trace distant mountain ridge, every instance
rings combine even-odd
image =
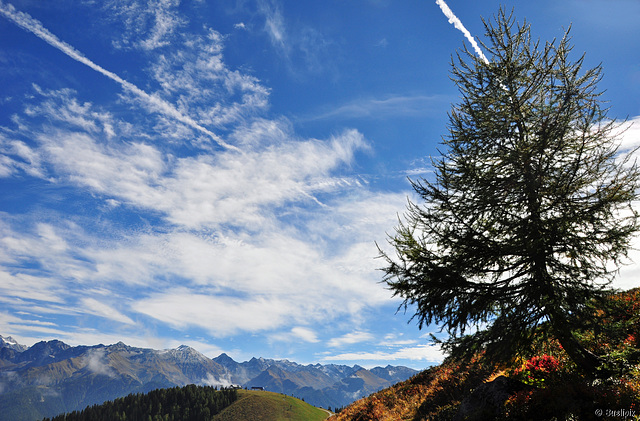
[[[266,390],[298,397],[313,405],[326,408],[342,407],[357,399],[413,376],[417,371],[406,367],[390,366],[367,370],[362,367],[330,364],[301,365],[291,361],[256,358],[240,363],[225,354],[212,359],[185,345],[169,350],[159,350],[131,347],[121,342],[111,345],[77,346],[73,347],[57,340],[39,342],[30,347],[18,344],[12,337],[0,337],[0,421],[40,420],[44,417],[75,410],[133,393],[143,393],[156,389],[191,384],[221,386],[261,387]]]
[[[22,352],[29,348],[28,347],[20,344],[14,339],[11,336],[7,337],[2,337],[0,334],[0,349],[5,349],[3,348],[11,349],[15,351]]]

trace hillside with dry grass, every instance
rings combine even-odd
[[[530,355],[514,357],[509,364],[496,365],[480,354],[467,362],[448,359],[442,364],[428,369],[405,381],[355,402],[333,417],[332,421],[451,420],[543,420],[640,419],[640,288],[610,296],[605,303],[594,304],[594,311],[599,315],[600,324],[586,327],[573,333],[593,351],[601,355],[605,362],[601,368],[601,378],[591,379],[579,373],[557,341],[533,343]]]

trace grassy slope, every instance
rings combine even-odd
[[[238,400],[230,406],[214,417],[214,421],[242,421],[246,420],[263,421],[319,421],[324,420],[328,417],[328,413],[320,409],[310,405],[298,399],[288,396],[276,393],[264,391],[255,391],[239,390]]]
[[[439,419],[450,419],[455,408],[468,393],[472,389],[491,376],[493,369],[479,364],[473,364],[469,367],[447,362],[439,366],[428,369],[405,381],[375,393],[348,406],[331,421],[382,421],[435,419],[436,414],[443,417]]]

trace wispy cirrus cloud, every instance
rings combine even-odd
[[[32,133],[40,145],[30,147],[30,153],[37,157],[38,168],[45,163],[61,177],[78,186],[135,207],[162,212],[170,222],[187,227],[215,226],[228,223],[243,227],[249,224],[261,224],[265,211],[269,212],[292,201],[315,201],[315,195],[331,192],[341,185],[348,186],[344,179],[334,179],[330,173],[342,165],[350,165],[357,151],[368,148],[362,135],[355,131],[348,131],[325,141],[313,140],[290,142],[290,127],[270,126],[272,139],[268,140],[263,126],[254,126],[261,134],[263,144],[256,145],[239,155],[223,153],[180,158],[165,155],[158,147],[139,142],[128,142],[117,147],[100,141],[84,130],[67,131],[49,128],[43,132]],[[250,139],[254,135],[245,128],[243,135]]]
[[[131,48],[149,51],[165,47],[173,41],[173,37],[179,29],[188,23],[186,19],[179,14],[177,9],[180,5],[181,0],[158,0],[153,3],[135,0],[102,1],[100,5],[115,20],[120,20],[124,31],[117,31],[118,37],[112,43],[118,48]],[[88,3],[94,7],[93,3]]]
[[[104,302],[105,298],[104,296],[100,300],[93,298],[85,297],[80,300],[85,312],[91,314],[125,324],[134,325],[135,323],[132,319],[122,313]]]
[[[263,29],[275,51],[283,58],[288,70],[296,75],[300,74],[300,62],[306,73],[316,74],[326,70],[329,60],[330,49],[335,44],[319,30],[310,26],[297,23],[287,22],[283,12],[283,8],[280,0],[257,0],[257,8],[264,21]]]
[[[390,95],[382,98],[361,98],[350,101],[325,110],[320,110],[317,114],[299,117],[301,121],[310,121],[334,119],[339,120],[362,119],[396,118],[401,117],[423,117],[434,114],[444,106],[450,103],[450,98],[445,96],[437,95]]]
[[[17,303],[24,302],[22,300],[34,300],[51,304],[61,304],[65,302],[63,296],[55,291],[57,284],[56,280],[48,277],[30,275],[25,273],[21,273],[13,274],[7,271],[0,271],[0,289],[5,297],[12,297]]]
[[[178,104],[179,112],[196,117],[200,123],[222,129],[256,116],[268,108],[269,90],[254,77],[229,69],[223,61],[224,38],[219,32],[209,29],[204,35],[196,35],[184,34],[180,36],[184,48],[158,55],[150,67],[151,74],[160,87],[159,95],[166,101]]]
[[[283,15],[279,3],[275,0],[258,0],[257,3],[258,9],[263,15],[265,20],[264,29],[270,38],[272,44],[286,56],[289,54],[290,45],[288,43],[288,38]]]
[[[206,128],[189,116],[182,113],[174,106],[156,95],[150,94],[112,72],[95,63],[66,42],[62,41],[48,30],[37,20],[25,13],[16,10],[13,5],[0,2],[0,14],[17,25],[33,34],[73,59],[87,66],[122,86],[126,91],[131,93],[152,111],[174,119],[206,135],[216,143],[225,148],[237,151],[236,147],[228,144],[219,136]]]
[[[145,49],[156,49],[168,45],[170,41],[165,39],[167,35],[171,34],[184,24],[185,20],[179,17],[175,9],[179,6],[181,0],[161,0],[155,3],[149,9],[153,11],[153,27],[148,38],[139,44]]]

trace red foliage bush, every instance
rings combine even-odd
[[[555,357],[548,355],[541,356],[535,356],[528,360],[526,364],[526,370],[533,372],[551,373],[556,372],[559,368],[559,364]]]

